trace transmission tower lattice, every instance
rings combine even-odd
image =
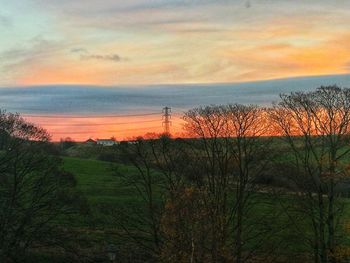
[[[170,118],[171,120],[171,108],[166,106],[166,107],[163,108],[163,121],[162,123],[164,127],[164,133],[168,135],[170,135],[170,127],[171,123]]]

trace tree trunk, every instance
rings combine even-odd
[[[321,263],[327,263],[327,248],[325,238],[325,222],[324,217],[325,219],[324,212],[324,204],[322,192],[320,189],[318,194],[319,208],[319,235],[320,241],[320,257]]]
[[[329,205],[328,210],[329,208],[328,215],[327,225],[328,229],[328,248],[330,257],[330,261],[331,263],[335,263],[336,261],[334,254],[335,252],[335,242],[334,237],[335,239],[334,212],[334,183],[332,178],[330,184],[329,201]]]
[[[237,225],[236,238],[235,236],[236,242],[236,263],[242,263],[242,237],[243,217],[243,185],[241,181],[240,180],[239,187],[239,193],[237,203],[238,201],[237,210]]]

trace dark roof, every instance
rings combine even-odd
[[[91,139],[86,140],[87,144],[89,142],[95,143],[96,141],[90,138]]]

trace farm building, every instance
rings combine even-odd
[[[91,139],[86,140],[85,143],[85,144],[92,145],[96,144],[96,141],[90,138]]]
[[[111,146],[116,145],[119,143],[115,140],[109,139],[97,139],[96,143],[99,145],[107,146]]]

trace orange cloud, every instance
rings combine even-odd
[[[347,29],[339,22],[350,22],[345,16],[335,15],[338,11],[327,15],[326,10],[321,12],[315,12],[306,16],[307,12],[284,16],[280,15],[263,17],[261,24],[257,19],[227,22],[195,20],[186,19],[182,20],[176,14],[173,20],[148,24],[151,28],[136,30],[133,26],[130,30],[118,28],[117,32],[100,33],[98,36],[106,34],[107,41],[92,37],[84,39],[84,34],[76,38],[74,28],[63,28],[68,38],[72,37],[79,45],[60,45],[52,51],[46,43],[48,51],[41,54],[40,59],[32,58],[23,61],[12,67],[11,71],[16,83],[22,85],[45,84],[100,84],[104,85],[127,84],[190,83],[230,82],[247,81],[288,77],[347,73],[349,70],[350,52],[347,47],[350,39]],[[74,54],[67,52],[72,46],[92,52],[83,56],[90,59],[81,59],[81,54]],[[153,15],[161,17],[165,14],[158,9]],[[144,14],[140,14],[139,19],[146,19]],[[37,47],[40,51],[43,45]],[[122,37],[118,37],[119,32]]]
[[[239,65],[235,75],[237,80],[252,80],[298,76],[336,74],[349,73],[348,65],[350,60],[350,50],[346,47],[350,40],[350,35],[346,34],[341,34],[327,40],[327,39],[316,44],[300,44],[296,41],[277,42],[269,44],[263,44],[251,47],[242,47],[235,49],[225,49],[219,52],[223,58],[230,58],[232,64]]]

